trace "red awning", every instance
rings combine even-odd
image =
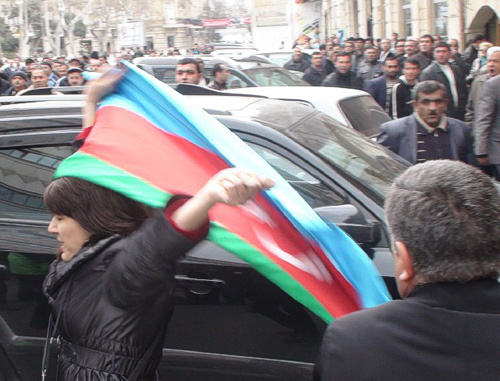
[[[213,19],[211,20],[203,20],[203,27],[226,27],[230,25],[231,20],[229,19]]]

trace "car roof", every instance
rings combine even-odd
[[[253,88],[237,89],[227,90],[231,92],[237,92],[240,90],[245,93],[266,96],[275,98],[279,96],[285,98],[290,99],[296,95],[299,100],[302,95],[313,98],[323,98],[328,95],[333,96],[337,99],[341,99],[364,95],[368,95],[365,91],[335,87],[298,87],[290,86],[285,88],[273,87]]]
[[[259,54],[287,54],[292,55],[294,51],[294,49],[273,49],[271,50],[259,50]],[[304,53],[308,55],[312,55],[313,52],[318,51],[320,50],[318,49],[301,49],[302,53]]]
[[[290,86],[286,87],[251,87],[239,89],[226,90],[231,93],[250,94],[264,96],[271,98],[287,100],[296,100],[310,103],[317,109],[332,117],[336,120],[344,124],[349,124],[342,111],[339,107],[332,107],[332,102],[336,104],[340,101],[346,99],[363,96],[369,96],[369,94],[360,90],[331,87],[306,87],[308,86],[301,87]]]
[[[232,56],[230,55],[238,56],[243,55],[254,54],[258,53],[258,49],[254,48],[243,48],[245,49],[239,48],[235,49],[229,48],[225,49],[218,49],[211,53],[211,55],[216,56],[225,55]]]
[[[255,67],[280,67],[273,64],[252,59],[252,56],[232,57],[205,55],[198,55],[196,56],[178,56],[156,57],[139,57],[134,59],[133,63],[137,65],[162,66],[173,66],[177,64],[177,62],[184,58],[202,59],[206,66],[209,66],[216,63],[223,63],[232,68],[235,68],[243,70]]]
[[[230,49],[254,49],[254,47],[250,45],[247,45],[238,43],[218,42],[214,42],[210,43],[207,43],[206,46],[211,46],[215,48],[216,50],[229,48]]]
[[[73,126],[79,126],[84,99],[84,95],[68,95],[55,98],[52,96],[34,96],[26,102],[24,100],[9,104],[2,104],[3,100],[16,101],[13,97],[0,97],[0,131],[29,129],[41,127],[50,127],[52,122],[54,127]],[[284,114],[281,125],[266,125],[278,130],[285,130],[299,118],[308,114],[318,112],[309,106],[305,107],[300,102],[279,100],[258,96],[230,94],[203,88],[199,95],[196,91],[197,86],[190,86],[182,85],[180,91],[210,114],[231,116],[245,109],[245,114],[258,113],[254,110],[265,110],[269,112],[275,108]],[[181,89],[186,86],[194,90],[186,92]],[[222,102],[220,96],[224,97]]]
[[[195,59],[200,58],[205,58],[209,59],[214,57],[210,55],[199,55],[195,56],[191,55],[178,55],[176,56],[164,56],[156,57],[144,56],[135,58],[131,61],[136,65],[140,64],[155,65],[174,65],[180,60],[184,58],[191,58]]]
[[[259,54],[293,54],[293,49],[275,49],[271,50],[261,50],[260,49]]]

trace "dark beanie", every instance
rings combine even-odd
[[[25,72],[21,71],[16,71],[11,74],[10,79],[11,79],[16,76],[20,76],[21,77],[27,82],[29,81],[28,75]]]

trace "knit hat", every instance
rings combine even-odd
[[[11,74],[10,79],[11,79],[16,76],[18,76],[22,78],[27,82],[29,82],[29,80],[28,76],[25,72],[21,71],[16,71]]]

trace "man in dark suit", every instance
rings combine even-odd
[[[326,77],[327,76],[326,69],[323,65],[323,56],[318,50],[312,53],[311,64],[305,71],[302,79],[307,82],[313,86],[320,86]]]
[[[291,59],[285,63],[284,68],[288,70],[304,72],[310,65],[310,63],[303,54],[301,48],[299,47],[295,47],[293,53],[293,55]]]
[[[321,86],[333,87],[350,88],[354,89],[363,90],[363,82],[362,78],[356,76],[355,72],[351,70],[351,65],[352,55],[347,52],[342,52],[337,55],[335,62],[335,71],[327,76],[322,83]]]
[[[316,379],[323,381],[388,381],[497,380],[500,374],[500,284],[497,279],[500,268],[500,194],[490,178],[472,166],[457,161],[439,160],[413,166],[396,179],[386,195],[385,208],[389,228],[392,234],[396,281],[402,300],[395,300],[367,310],[359,311],[334,321],[326,330],[316,371]]]
[[[447,113],[448,117],[464,120],[465,110],[467,99],[467,91],[464,72],[456,65],[451,65],[449,61],[451,57],[451,50],[449,46],[446,42],[443,41],[436,43],[433,53],[435,61],[420,74],[420,81],[435,80],[445,85],[449,100],[448,104]]]
[[[444,116],[448,101],[446,89],[442,84],[436,81],[425,81],[417,84],[413,89],[414,93],[413,105],[414,113],[410,116],[384,123],[379,128],[380,133],[377,138],[377,142],[387,147],[392,151],[413,164],[424,162],[428,160],[443,159],[459,160],[470,163],[474,162],[472,151],[472,142],[470,128],[465,122]]]
[[[484,82],[482,92],[482,96],[479,101],[477,114],[474,125],[475,147],[475,152],[478,162],[482,165],[490,165],[495,178],[500,182],[500,74]]]
[[[394,86],[398,81],[398,77],[400,70],[399,60],[394,57],[388,57],[383,64],[384,75],[378,78],[373,79],[365,83],[365,89],[385,111],[389,114],[390,105],[392,94],[392,90]]]

